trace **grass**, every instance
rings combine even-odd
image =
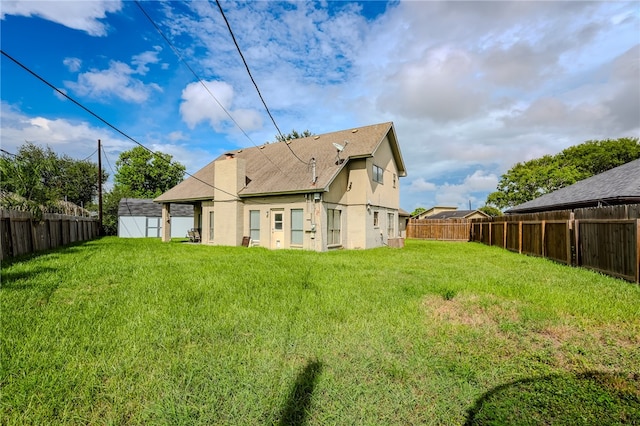
[[[178,243],[162,244],[158,240],[106,238],[2,264],[1,319],[0,417],[2,424],[518,424],[640,424],[640,286],[590,272],[478,244],[407,241],[406,248],[322,253],[203,246]]]

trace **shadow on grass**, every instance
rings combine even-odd
[[[54,248],[24,254],[14,257],[8,257],[2,260],[2,267],[3,269],[13,265],[28,262],[35,259],[46,256],[50,257],[53,254],[71,254],[91,250],[96,250],[95,243],[104,237],[99,237],[92,240],[78,241]]]
[[[616,374],[593,371],[579,374],[560,374],[541,377],[524,379],[501,385],[483,394],[467,412],[465,426],[492,424],[515,425],[533,425],[544,424],[565,425],[588,424],[640,424],[640,374]]]
[[[304,369],[300,372],[294,385],[291,390],[286,403],[280,413],[280,420],[278,424],[282,426],[286,425],[289,426],[303,425],[307,424],[307,417],[316,381],[322,370],[322,364],[316,360],[308,362]]]

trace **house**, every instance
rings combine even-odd
[[[124,198],[120,200],[118,208],[118,236],[125,238],[161,237],[162,233],[162,206],[156,203],[151,199],[144,199]],[[189,229],[193,228],[194,212],[193,205],[187,204],[175,204],[170,206],[172,211],[171,226],[171,237],[178,238],[182,238],[186,236]]]
[[[446,207],[436,206],[417,215],[414,219],[472,219],[487,218],[491,216],[479,210],[457,210],[457,207]]]
[[[399,178],[407,175],[393,123],[389,122],[231,151],[224,154],[154,200],[162,204],[164,228],[163,241],[170,240],[171,203],[186,203],[194,205],[194,227],[201,230],[202,244],[238,246],[250,239],[251,245],[272,248],[294,248],[322,251],[339,248],[365,249],[396,243],[400,235],[399,211],[400,185]]]
[[[514,207],[506,211],[507,214],[519,214],[558,210],[567,210],[581,208],[640,203],[640,158],[589,178],[579,181],[574,184],[543,195],[537,198]]]

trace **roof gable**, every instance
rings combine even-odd
[[[241,197],[302,192],[325,191],[350,159],[372,157],[380,145],[388,138],[400,176],[406,176],[406,170],[392,122],[388,122],[358,128],[350,129],[281,142],[269,143],[260,146],[235,150],[220,156],[189,178],[163,194],[154,201],[158,202],[200,200],[198,199],[214,199],[214,171],[216,162],[228,156],[245,160],[245,170],[247,185],[237,193]],[[340,144],[344,149],[339,153],[334,144]],[[314,174],[313,162],[315,162],[315,183],[313,179]]]

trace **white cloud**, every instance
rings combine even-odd
[[[117,0],[68,1],[52,1],[38,0],[36,1],[2,1],[2,6],[0,12],[1,19],[4,19],[6,15],[31,16],[37,16],[50,21],[55,22],[73,29],[84,31],[93,36],[105,36],[109,27],[100,21],[106,17],[108,13],[114,13],[120,11],[122,7],[121,1]]]
[[[106,132],[104,128],[93,127],[86,122],[75,122],[59,118],[49,118],[41,116],[30,116],[3,101],[1,105],[2,119],[1,127],[2,139],[2,148],[10,152],[14,152],[26,141],[42,146],[48,146],[59,155],[68,155],[73,158],[81,159],[88,156],[97,149],[97,140],[101,139],[106,152],[118,152],[125,149],[129,149],[133,146],[131,142],[113,137],[112,132]]]
[[[241,109],[233,110],[234,96],[233,86],[221,81],[202,81],[206,88],[199,82],[188,84],[182,92],[182,102],[180,106],[180,111],[183,121],[192,129],[198,124],[204,121],[209,123],[211,127],[217,131],[222,131],[230,126],[229,113],[244,131],[251,131],[261,128],[262,122],[260,115],[255,110]]]
[[[63,64],[67,67],[69,71],[74,72],[75,72],[79,71],[82,65],[82,60],[78,58],[72,57],[68,57],[63,60]]]
[[[411,181],[408,190],[414,192],[429,192],[437,190],[437,185],[431,182],[427,182],[424,178],[419,178]]]
[[[154,92],[162,92],[162,88],[157,83],[146,83],[134,76],[139,75],[145,75],[149,70],[148,64],[154,64],[159,62],[158,54],[162,50],[157,46],[153,51],[149,51],[133,56],[132,61],[134,68],[123,62],[111,60],[108,68],[103,70],[93,69],[87,72],[79,74],[77,82],[65,82],[65,86],[82,96],[87,96],[98,100],[103,99],[119,98],[127,102],[142,103],[148,100]]]

